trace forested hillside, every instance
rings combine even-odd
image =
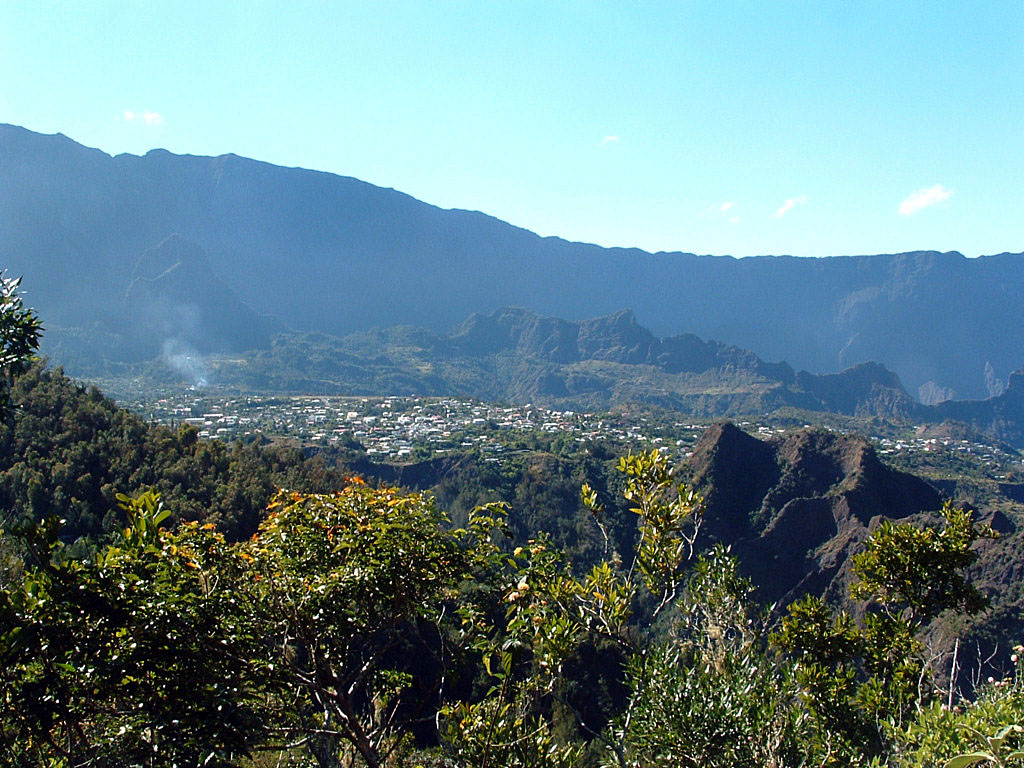
[[[861,438],[811,428],[763,442],[726,423],[709,429],[687,463],[675,468],[656,450],[614,457],[605,445],[541,441],[496,463],[470,451],[406,465],[372,463],[356,446],[309,455],[284,443],[199,441],[195,428],[149,425],[89,388],[36,364],[24,371],[25,350],[11,349],[0,439],[0,697],[0,746],[14,765],[396,766],[560,768],[600,766],[927,766],[974,748],[966,724],[986,735],[1022,719],[1024,686],[1005,638],[1021,635],[1020,520],[991,509],[980,518],[943,501],[933,486],[882,464]],[[12,292],[5,300],[25,329],[8,335],[29,351],[35,344],[32,318]]]
[[[70,542],[84,536],[94,543],[120,528],[125,520],[115,500],[118,493],[133,495],[152,488],[163,496],[176,521],[198,521],[215,524],[231,541],[252,535],[277,487],[304,492],[330,492],[346,486],[351,475],[433,492],[458,523],[478,504],[499,499],[512,503],[511,523],[520,542],[539,530],[549,531],[585,565],[599,556],[598,532],[585,525],[578,501],[579,486],[586,481],[603,488],[610,482],[612,461],[583,456],[572,459],[539,451],[520,454],[502,469],[483,462],[473,453],[409,465],[379,464],[352,450],[308,456],[292,445],[258,441],[228,443],[197,438],[197,429],[185,425],[177,429],[146,423],[97,391],[68,379],[61,371],[47,371],[37,365],[16,380],[11,392],[16,416],[0,428],[0,502],[8,518],[40,520],[55,514],[65,519],[64,536]],[[630,546],[629,533],[621,545]]]

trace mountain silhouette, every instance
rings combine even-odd
[[[232,155],[199,157],[154,150],[143,156],[106,154],[59,135],[42,135],[17,126],[0,125],[0,263],[23,278],[32,302],[53,329],[96,329],[96,333],[131,336],[134,322],[126,299],[139,258],[175,234],[199,246],[218,284],[260,317],[273,317],[290,328],[341,335],[378,326],[413,325],[439,332],[455,327],[474,312],[487,314],[513,304],[543,315],[578,321],[631,307],[655,335],[689,334],[750,350],[763,359],[781,360],[814,373],[833,373],[872,360],[895,372],[911,391],[983,398],[1024,361],[1024,255],[1008,253],[969,259],[958,253],[921,252],[808,259],[780,256],[743,258],[607,248],[540,236],[478,212],[440,209],[397,191],[329,173],[281,167]],[[536,328],[559,351],[559,329]],[[622,349],[622,354],[643,354],[641,349]]]

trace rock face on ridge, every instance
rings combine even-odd
[[[180,349],[193,349],[200,353],[219,351],[234,352],[269,346],[271,336],[285,329],[281,323],[256,312],[214,274],[202,249],[178,235],[172,235],[155,247],[146,251],[135,265],[125,298],[126,327],[131,329],[130,340],[140,348],[141,354],[155,355],[165,351],[168,345]]]
[[[936,422],[951,420],[967,424],[986,433],[992,438],[1004,441],[1018,448],[1024,447],[1024,368],[1010,374],[1004,390],[998,395],[985,400],[969,401],[945,401],[933,406],[921,409],[923,414],[930,420]]]
[[[940,508],[942,496],[924,480],[886,467],[863,438],[811,429],[761,441],[728,423],[709,428],[685,466],[685,472],[704,495],[707,507],[704,534],[709,540],[729,544],[765,602],[787,602],[808,591],[843,601],[849,579],[849,560],[881,516],[898,519]]]
[[[785,406],[819,411],[826,407],[824,398],[851,416],[901,416],[915,405],[896,377],[882,366],[862,364],[836,375],[796,374],[786,362],[766,362],[750,351],[687,334],[658,339],[627,310],[579,322],[541,316],[521,308],[505,308],[488,315],[475,314],[447,337],[411,325],[377,329],[341,337],[294,333],[276,337],[269,352],[252,353],[244,361],[230,360],[219,370],[218,379],[246,388],[350,394],[386,394],[459,395],[521,403],[533,402],[573,410],[604,410],[619,403],[642,402],[709,417],[762,414]]]
[[[468,354],[479,356],[504,352],[513,352],[534,356],[553,363],[565,364],[591,360],[631,365],[645,364],[655,366],[669,373],[700,372],[719,366],[730,366],[769,376],[783,383],[796,382],[796,374],[787,363],[766,363],[751,351],[713,341],[705,341],[690,333],[660,339],[639,322],[631,310],[621,310],[609,315],[576,322],[541,316],[523,308],[506,307],[488,315],[476,313],[451,334],[452,343]],[[817,378],[812,374],[806,374],[809,381]]]

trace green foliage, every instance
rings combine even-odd
[[[613,554],[578,576],[546,539],[539,538],[505,556],[495,543],[489,572],[507,585],[498,600],[503,621],[478,605],[462,617],[492,684],[481,700],[447,709],[447,743],[457,764],[470,765],[496,753],[504,760],[556,765],[584,739],[590,755],[600,753],[607,765],[843,765],[881,761],[899,729],[930,696],[930,680],[914,618],[935,616],[940,589],[953,590],[944,607],[970,608],[978,605],[962,572],[971,559],[970,546],[981,534],[964,514],[947,508],[944,530],[882,525],[857,563],[864,595],[868,584],[881,584],[877,600],[888,611],[868,613],[862,625],[812,595],[792,605],[773,640],[793,661],[780,658],[769,644],[763,620],[752,607],[750,584],[738,574],[734,559],[720,549],[700,558],[686,577],[702,512],[700,498],[684,486],[676,486],[664,459],[653,453],[622,458],[623,494],[639,523],[635,551],[625,559]],[[588,641],[611,640],[623,650],[628,693],[612,726],[599,731],[589,724],[567,695],[570,660]],[[602,493],[584,483],[581,500],[608,542]],[[658,618],[669,612],[677,618],[671,637],[659,640]],[[547,751],[549,762],[508,751],[512,746]],[[941,586],[911,591],[908,573]],[[564,730],[554,716],[574,716],[577,728]],[[919,563],[940,563],[935,574]]]
[[[59,371],[47,372],[38,363],[15,381],[10,394],[17,409],[14,419],[0,427],[0,519],[41,520],[55,514],[66,521],[61,535],[67,539],[86,538],[95,544],[119,532],[126,518],[117,503],[117,492],[135,494],[152,487],[172,503],[173,519],[212,522],[231,539],[247,538],[254,532],[277,487],[336,489],[342,487],[346,473],[329,469],[292,448],[197,440],[195,428],[184,426],[177,429],[147,424],[130,412],[118,408],[95,389],[73,383]]]
[[[817,738],[835,762],[881,754],[885,741],[920,707],[930,701],[934,687],[924,645],[916,634],[925,621],[948,609],[978,611],[986,604],[982,595],[968,582],[964,571],[977,557],[970,547],[979,538],[992,533],[973,525],[970,514],[946,504],[942,510],[947,524],[939,529],[883,521],[853,558],[853,570],[860,580],[851,587],[852,595],[873,601],[884,610],[867,614],[860,628],[846,612],[836,612],[815,595],[806,597],[790,605],[773,642],[797,661],[796,673],[817,724]]]
[[[994,736],[988,736],[968,726],[960,726],[973,736],[982,747],[979,751],[958,755],[952,758],[946,762],[944,768],[965,768],[982,763],[990,763],[1000,768],[1024,762],[1024,751],[1019,750],[1007,751],[1003,747],[1010,738],[1024,731],[1020,725],[1012,724],[1001,728]]]
[[[26,559],[23,575],[4,590],[0,606],[5,631],[0,634],[0,665],[4,702],[0,716],[0,739],[17,764],[83,765],[99,760],[105,765],[137,765],[156,760],[162,764],[224,764],[242,751],[253,723],[247,714],[246,660],[233,653],[234,632],[241,627],[234,594],[227,588],[226,577],[232,566],[221,535],[193,525],[174,535],[157,529],[166,514],[153,494],[147,494],[124,501],[130,524],[114,543],[86,561],[71,560],[59,539],[60,522],[52,519],[17,532],[25,543]]]
[[[520,692],[509,701],[507,687],[497,686],[499,690],[492,692],[478,703],[463,703],[445,710],[445,741],[456,765],[474,768],[577,768],[584,754],[583,745],[561,743],[554,734],[549,720],[534,712],[532,699]]]
[[[26,369],[31,357],[38,348],[42,330],[42,323],[32,310],[24,306],[22,296],[19,290],[21,279],[8,278],[0,270],[0,382],[0,417],[6,417],[11,408],[9,389],[12,379]]]
[[[914,708],[931,697],[933,672],[927,664],[925,646],[915,635],[911,625],[885,614],[870,614],[864,617],[862,663],[868,678],[858,691],[858,704],[875,722],[899,722]]]
[[[674,598],[683,576],[683,567],[693,556],[696,537],[702,520],[702,501],[695,491],[682,483],[676,485],[666,457],[656,450],[626,455],[620,459],[618,469],[627,478],[623,496],[634,505],[630,510],[640,516],[640,537],[636,552],[634,565],[642,576],[643,584],[652,595],[660,595],[659,609]],[[588,492],[584,489],[584,504],[588,499]]]
[[[836,612],[817,596],[809,595],[789,605],[787,614],[783,619],[781,629],[773,638],[775,642],[791,652],[798,652],[805,663],[813,663],[833,669],[860,655],[863,647],[863,639],[853,619],[846,612]]]
[[[261,683],[268,696],[277,738],[305,740],[320,765],[336,765],[344,752],[357,753],[367,766],[380,766],[401,743],[401,735],[424,710],[438,707],[440,679],[419,680],[427,690],[414,691],[412,678],[436,634],[447,604],[468,572],[469,561],[453,534],[442,529],[442,516],[426,497],[389,488],[374,489],[355,479],[350,486],[332,495],[279,494],[252,541],[239,546],[239,556],[248,561],[247,582],[239,587],[246,596],[263,640],[253,651],[265,661],[266,678]],[[397,653],[410,638],[420,637],[418,648]],[[434,633],[425,639],[423,633],[433,625]]]
[[[846,612],[833,610],[818,597],[807,596],[790,606],[772,640],[776,646],[792,655],[796,661],[796,674],[816,723],[816,735],[820,749],[840,760],[848,759],[860,749],[872,755],[881,749],[879,723],[894,718],[901,718],[916,701],[922,671],[921,648],[906,626],[883,615],[868,615],[861,629]]]
[[[580,746],[557,739],[546,703],[559,684],[562,667],[578,644],[585,627],[576,607],[580,592],[578,582],[567,573],[565,558],[544,539],[532,540],[506,556],[493,533],[508,535],[503,509],[494,505],[479,509],[471,518],[469,531],[477,545],[470,550],[476,552],[475,573],[504,586],[489,594],[486,601],[467,601],[460,606],[461,628],[460,643],[478,653],[489,685],[481,700],[444,707],[442,734],[448,755],[456,765],[477,768],[487,766],[558,767],[575,765],[582,753]]]
[[[965,571],[978,557],[971,547],[977,539],[997,536],[990,528],[974,526],[971,512],[953,507],[948,500],[941,511],[946,523],[942,528],[922,527],[883,520],[866,543],[863,551],[853,556],[853,569],[859,580],[850,591],[854,597],[876,600],[891,615],[899,615],[915,628],[946,610],[953,608],[972,615],[987,606],[987,600],[966,580]]]
[[[476,704],[449,711],[448,742],[458,764],[475,765],[485,749],[520,743],[545,745],[543,760],[532,765],[560,765],[579,748],[568,739],[552,746],[548,740],[556,725],[547,712],[567,712],[577,723],[571,731],[600,742],[625,765],[624,736],[599,733],[590,726],[569,697],[565,668],[576,651],[589,642],[608,640],[623,648],[623,659],[642,666],[653,645],[652,623],[675,601],[685,574],[685,565],[692,555],[702,510],[701,499],[683,484],[676,484],[665,458],[655,451],[622,458],[618,469],[625,478],[624,496],[637,518],[638,542],[626,568],[617,557],[600,562],[582,576],[576,576],[546,539],[540,538],[514,550],[500,568],[492,569],[507,585],[501,597],[504,619],[491,624],[477,608],[472,615],[464,612],[463,625],[474,633],[473,645],[481,655],[492,684],[484,698]],[[608,538],[598,493],[586,483],[581,492],[581,500]],[[650,605],[643,627],[635,625],[637,603]],[[638,689],[626,705],[628,713],[636,705],[642,692]]]
[[[98,760],[105,764],[228,765],[254,750],[301,747],[319,766],[336,766],[355,753],[368,766],[380,766],[403,744],[411,724],[439,707],[443,672],[424,669],[423,660],[445,652],[439,627],[473,559],[430,502],[421,495],[371,488],[355,480],[345,489],[333,495],[280,494],[253,540],[231,544],[209,524],[183,523],[175,533],[159,527],[169,516],[153,493],[121,498],[128,516],[128,526],[92,559],[72,560],[59,540],[60,522],[51,520],[20,531],[27,556],[22,574],[5,586],[0,607],[0,655],[4,702],[0,723],[0,741],[25,765],[54,759],[73,766]]]
[[[632,657],[629,676],[636,700],[618,726],[627,764],[656,767],[705,766],[760,768],[767,766],[795,766],[803,763],[803,745],[808,721],[799,704],[799,690],[789,668],[780,664],[767,646],[761,618],[752,609],[750,584],[736,572],[736,560],[720,547],[698,560],[679,611],[680,619],[673,640],[654,646],[649,654]]]
[[[1011,727],[1024,722],[1024,682],[1017,654],[1024,653],[1024,646],[1017,646],[1012,657],[1014,668],[1011,674],[1002,679],[991,678],[978,689],[975,701],[958,701],[954,704],[936,701],[924,707],[902,728],[894,731],[891,764],[897,768],[929,768],[946,765],[960,757],[960,765],[993,764],[993,758],[1004,761],[1004,765],[1019,765],[1019,757],[1010,762],[1013,751],[1023,748],[1020,732]],[[990,743],[990,734],[1003,741]],[[972,756],[974,762],[966,762],[967,756]]]

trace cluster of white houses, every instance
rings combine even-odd
[[[681,451],[696,440],[704,425],[675,423],[673,439],[666,438],[664,430],[649,425],[645,416],[594,414],[554,410],[535,405],[509,406],[458,398],[393,397],[359,398],[316,396],[273,397],[197,397],[193,391],[167,396],[133,406],[151,420],[174,424],[188,424],[198,428],[200,438],[234,439],[252,435],[286,437],[326,446],[358,442],[368,454],[399,460],[424,451],[434,455],[475,446],[490,454],[502,454],[512,433],[535,432],[563,435],[580,442],[606,440],[627,444],[653,444]]]
[[[360,445],[370,456],[395,461],[410,460],[475,447],[496,462],[520,433],[537,432],[557,435],[576,442],[607,441],[624,446],[658,447],[682,458],[688,454],[708,424],[648,417],[643,410],[599,414],[556,410],[536,405],[502,405],[461,398],[396,397],[240,396],[185,390],[127,404],[148,419],[165,423],[194,425],[203,439],[234,439],[257,435],[291,438],[313,446]],[[979,466],[990,468],[994,479],[1003,479],[1006,466],[1020,463],[1020,456],[1011,456],[997,446],[965,440],[918,436],[909,430],[903,437],[879,436],[871,437],[881,455],[952,453],[966,457]],[[740,426],[764,438],[786,432],[792,428],[741,421]]]

